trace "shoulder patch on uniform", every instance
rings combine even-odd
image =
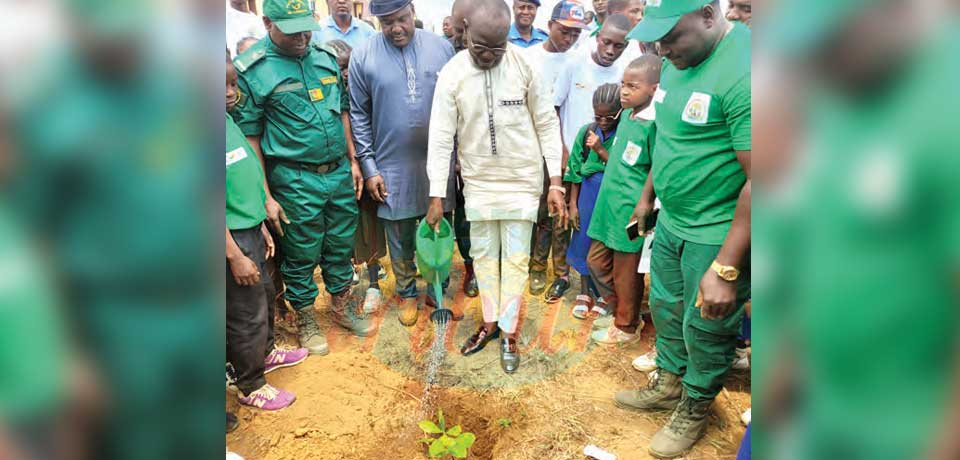
[[[330,55],[336,60],[338,53],[324,44],[319,42],[315,41],[311,43],[314,48],[318,50],[326,53]]]
[[[260,41],[249,49],[235,58],[233,62],[239,72],[244,72],[263,58],[266,54],[266,50],[264,46],[260,45]]]

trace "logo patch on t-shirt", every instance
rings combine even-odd
[[[624,151],[622,155],[622,161],[631,166],[635,165],[639,157],[642,152],[642,147],[636,144],[631,141],[628,141],[627,146]]]
[[[706,124],[711,100],[711,95],[698,92],[693,92],[684,109],[682,116],[683,121],[693,124]]]
[[[230,165],[239,161],[247,157],[246,150],[241,147],[225,153],[226,154],[226,166],[230,166]]]
[[[661,0],[647,0],[646,5],[646,6],[653,7],[660,7],[661,5]]]

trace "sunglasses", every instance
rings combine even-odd
[[[620,117],[622,113],[623,109],[621,108],[615,115],[611,116],[596,116],[594,117],[596,122],[608,121],[612,122],[618,120]]]

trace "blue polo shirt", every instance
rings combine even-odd
[[[335,22],[332,16],[329,16],[320,21],[321,29],[313,32],[312,40],[322,43],[337,39],[342,40],[348,44],[351,48],[356,49],[365,44],[368,39],[378,33],[375,29],[363,21],[355,17],[351,18],[351,23],[346,33],[342,32]]]
[[[545,41],[548,39],[548,33],[535,27],[532,30],[531,39],[528,41],[522,37],[516,28],[515,24],[512,23],[507,37],[509,42],[520,47],[527,48]]]

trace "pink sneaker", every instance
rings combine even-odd
[[[265,364],[264,375],[279,368],[292,366],[300,363],[308,357],[310,351],[306,348],[294,348],[287,346],[276,345],[270,353],[265,359]]]
[[[266,383],[259,389],[239,398],[240,404],[265,410],[278,410],[287,407],[293,403],[296,399],[295,395],[287,391],[276,388]]]

